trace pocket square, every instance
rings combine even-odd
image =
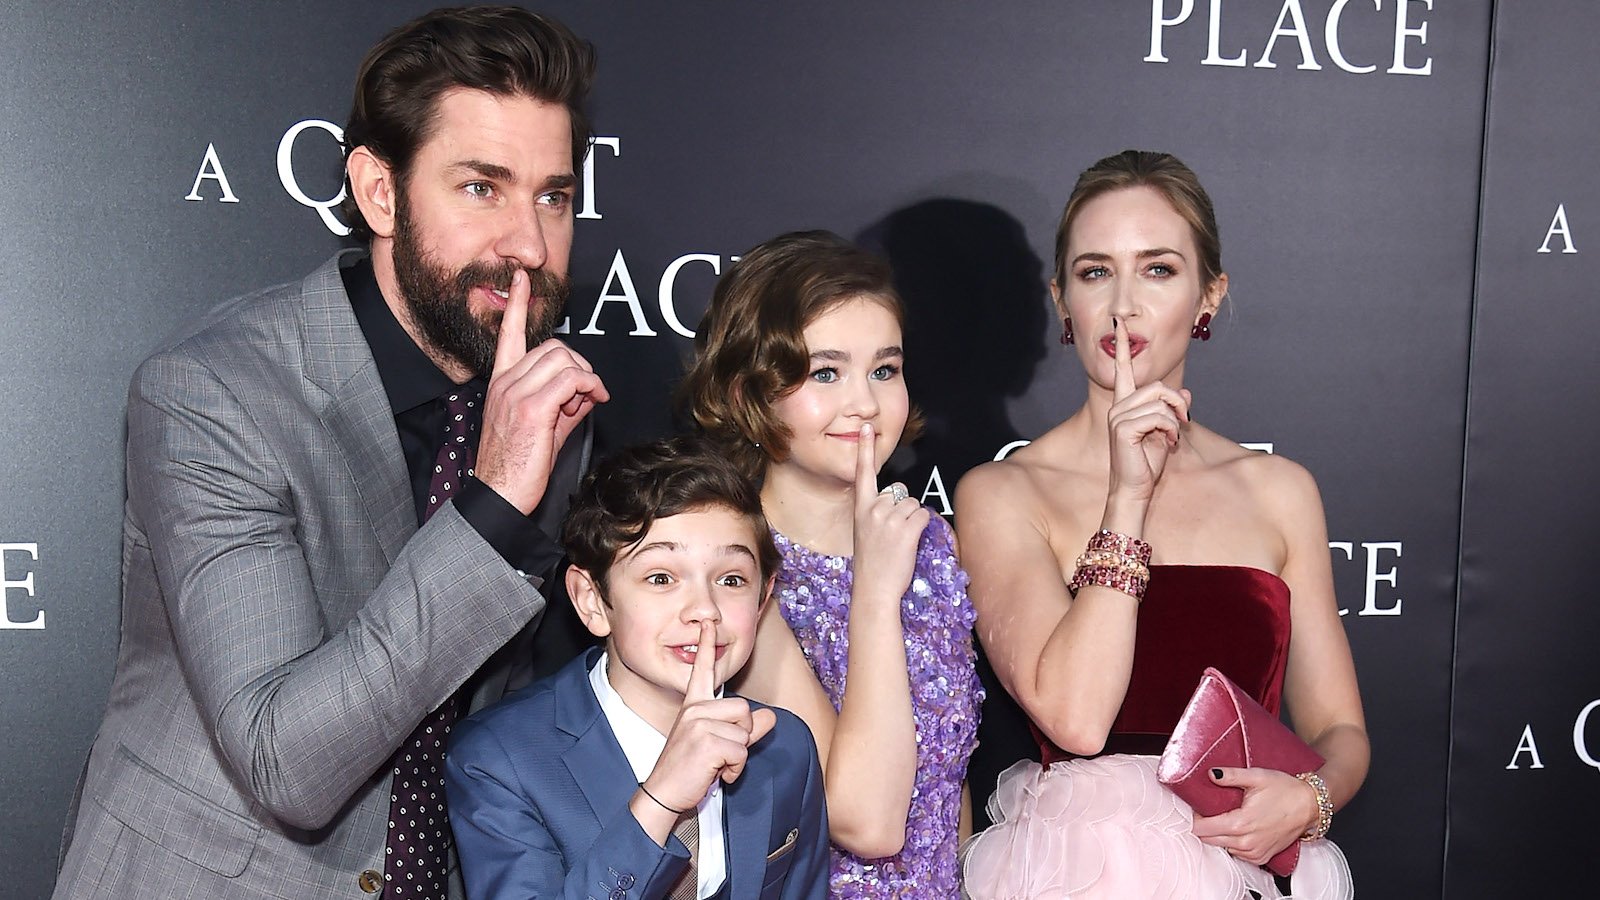
[[[786,836],[783,843],[777,848],[770,852],[766,857],[766,861],[770,863],[780,858],[795,848],[799,833],[798,829],[791,829]]]

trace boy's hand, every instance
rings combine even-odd
[[[715,698],[716,624],[702,621],[700,640],[681,708],[662,753],[644,786],[651,797],[674,810],[689,811],[697,807],[717,777],[730,784],[743,772],[749,746],[764,736],[776,723],[775,713],[768,709],[751,709],[749,702],[741,698]]]

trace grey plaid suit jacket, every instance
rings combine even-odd
[[[388,757],[425,714],[467,684],[473,710],[532,678],[531,634],[545,605],[538,581],[515,571],[448,504],[419,529],[391,409],[338,274],[345,251],[301,281],[229,301],[139,367],[129,392],[121,644],[109,701],[68,826],[56,897],[364,898],[363,871],[382,872],[390,794]],[[589,453],[591,430],[586,428],[565,446],[538,518],[552,536]]]

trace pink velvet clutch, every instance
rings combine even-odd
[[[1158,780],[1192,807],[1199,816],[1214,816],[1237,808],[1243,803],[1243,789],[1215,784],[1210,775],[1211,767],[1264,767],[1294,774],[1316,771],[1326,761],[1287,727],[1214,667],[1206,669],[1158,762]],[[1264,867],[1278,876],[1289,876],[1298,864],[1301,843],[1297,840],[1271,858]]]

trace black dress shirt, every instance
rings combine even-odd
[[[445,418],[445,396],[459,390],[485,390],[486,382],[480,377],[459,386],[435,366],[400,325],[382,296],[368,258],[363,258],[340,273],[360,328],[370,350],[391,407],[409,475],[416,514],[421,525]],[[562,554],[558,544],[535,523],[490,487],[470,475],[463,480],[453,499],[458,512],[511,566],[528,575],[549,579]],[[481,419],[482,406],[475,407]]]

